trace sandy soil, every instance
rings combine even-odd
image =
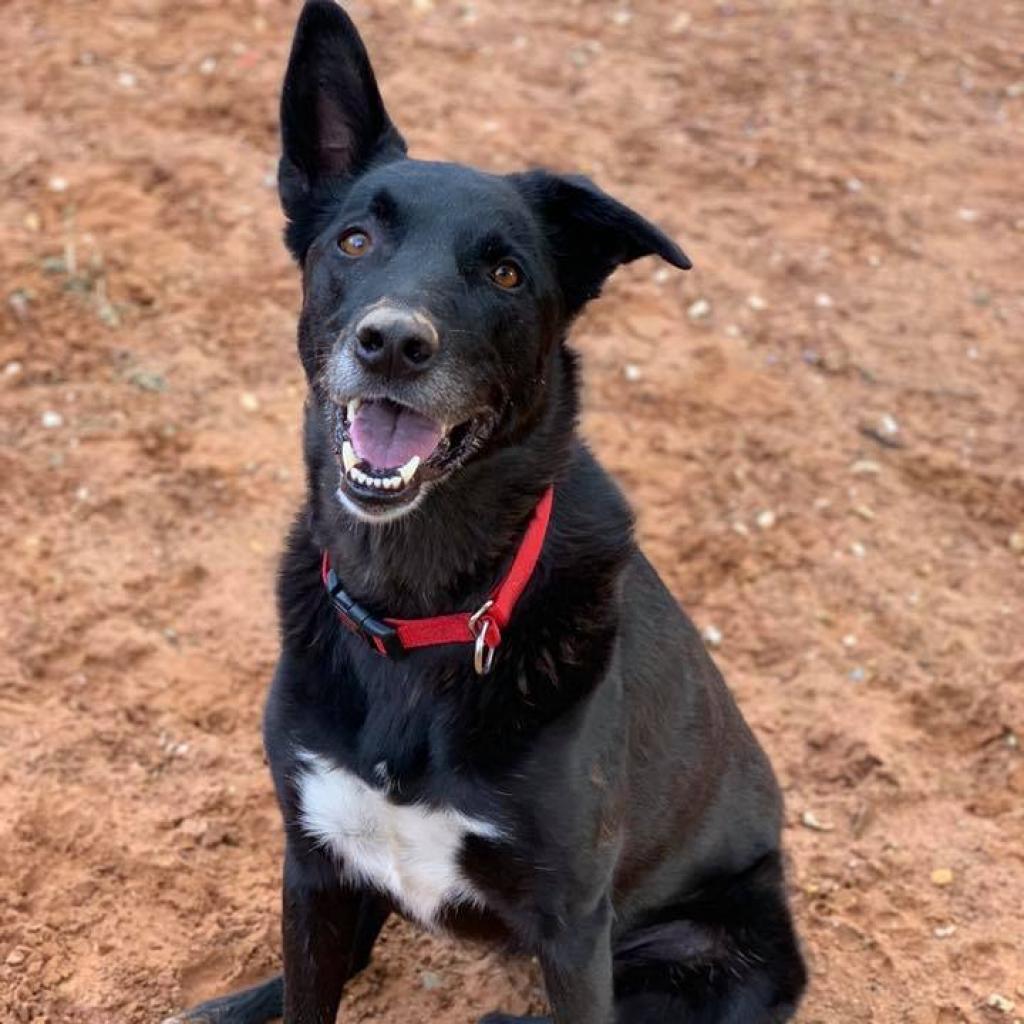
[[[1024,7],[1006,0],[875,2],[574,3],[417,0],[353,5],[380,69],[386,98],[418,155],[468,160],[499,171],[535,163],[582,169],[671,229],[698,264],[688,277],[645,263],[623,272],[575,335],[589,372],[584,430],[631,495],[646,549],[700,625],[775,761],[787,793],[793,895],[813,972],[804,1024],[1006,1022],[1024,1018],[1024,474],[1023,254],[1024,250]],[[257,735],[262,695],[276,652],[271,583],[279,541],[301,489],[297,424],[303,386],[292,346],[298,284],[281,247],[273,175],[277,91],[295,11],[292,3],[259,0],[52,2],[5,4],[0,52],[0,479],[0,638],[0,1019],[21,1022],[143,1022],[276,969],[279,829]],[[346,1021],[463,1024],[489,1008],[540,1006],[533,971],[396,925],[346,1001]]]

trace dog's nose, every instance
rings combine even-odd
[[[424,372],[438,349],[438,336],[435,326],[424,316],[416,312],[397,308],[380,307],[369,311],[355,327],[355,353],[361,364],[368,369],[391,378],[407,377]]]

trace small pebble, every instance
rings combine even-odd
[[[933,933],[936,938],[943,939],[951,937],[957,930],[956,925],[950,924],[949,925],[941,926],[935,928]]]
[[[805,810],[801,817],[801,824],[805,827],[814,831],[827,832],[834,830],[834,826],[818,819],[814,812],[810,810]]]
[[[8,296],[8,303],[12,311],[18,320],[23,320],[27,319],[29,312],[29,294],[23,289],[16,289]]]
[[[899,433],[900,428],[898,423],[894,417],[887,413],[881,416],[879,420],[879,428],[880,432],[890,437]]]
[[[619,26],[624,26],[629,24],[632,20],[633,15],[629,10],[621,9],[612,14],[612,21]]]
[[[711,647],[716,648],[720,647],[723,639],[721,631],[715,625],[707,625],[702,632],[702,636],[706,644]]]
[[[4,365],[4,376],[13,377],[19,375],[22,371],[23,365],[20,361],[12,360]]]
[[[937,868],[931,874],[931,883],[938,887],[948,887],[954,882],[954,872],[948,868]]]
[[[767,307],[767,304],[764,298],[757,294],[750,294],[747,299],[747,304],[752,310],[761,311]]]
[[[850,546],[850,550],[853,555],[858,558],[864,558],[867,553],[865,546],[859,542],[853,542]]]
[[[873,510],[868,506],[862,504],[851,506],[851,511],[856,515],[866,521],[870,522],[875,520],[876,516]]]
[[[1015,1006],[1014,1002],[997,993],[993,993],[986,1001],[986,1005],[1004,1014],[1010,1014],[1014,1012]]]
[[[626,380],[630,382],[634,382],[639,381],[642,375],[640,367],[636,364],[628,363],[623,368],[623,373]]]
[[[54,192],[61,193],[67,190],[68,186],[68,181],[64,177],[58,176],[52,176],[48,182],[48,188]]]
[[[668,32],[672,35],[678,35],[684,33],[692,25],[692,15],[688,12],[681,12],[671,21],[668,27]]]
[[[882,467],[879,463],[872,460],[863,459],[855,461],[851,466],[850,471],[855,475],[879,475],[882,471]]]
[[[424,989],[428,990],[434,990],[440,988],[443,983],[442,978],[437,973],[430,971],[424,971],[421,975],[421,984]]]
[[[7,955],[5,963],[11,966],[18,966],[25,962],[26,956],[25,952],[23,950],[15,948]]]
[[[841,643],[845,647],[850,650],[858,645],[858,638],[853,634],[847,634],[842,637]]]
[[[1016,553],[1024,553],[1024,531],[1015,531],[1008,537],[1008,545],[1010,550]]]
[[[160,393],[166,391],[168,386],[166,379],[159,373],[148,371],[137,367],[129,374],[128,379],[130,383],[140,390],[150,392]]]
[[[760,512],[757,516],[755,522],[759,529],[766,530],[770,529],[776,524],[776,515],[772,510],[767,509]]]
[[[257,411],[260,407],[260,403],[258,397],[254,394],[250,392],[243,392],[239,398],[240,404],[246,411],[253,412]]]
[[[217,65],[217,59],[211,56],[208,56],[201,61],[198,68],[200,73],[207,76],[211,75],[216,71]]]
[[[41,423],[44,428],[49,429],[56,429],[62,427],[64,423],[64,419],[60,412],[53,410],[47,410],[42,413],[41,418]]]
[[[968,208],[960,208],[957,212],[959,219],[968,223],[974,222],[978,219],[978,214],[976,210]]]
[[[848,678],[851,682],[860,683],[864,681],[866,677],[866,672],[864,668],[860,666],[857,666],[850,670],[848,674]]]
[[[711,310],[711,304],[707,299],[699,298],[688,307],[687,314],[691,320],[698,320],[707,318],[710,314]]]
[[[137,78],[135,74],[129,71],[123,71],[118,74],[117,79],[118,84],[123,88],[128,89],[134,88],[137,83]]]
[[[848,191],[852,193],[859,193],[863,188],[863,184],[857,177],[851,177],[846,180],[845,184]]]
[[[815,305],[819,308],[831,308],[834,304],[832,297],[828,293],[822,292],[815,295]]]
[[[655,271],[653,275],[653,278],[656,283],[660,285],[668,282],[671,276],[671,271],[663,267]]]

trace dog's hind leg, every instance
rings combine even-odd
[[[616,1024],[782,1024],[793,1017],[807,978],[785,899],[783,875],[778,855],[772,853],[740,875],[718,880],[659,914],[657,918],[618,937],[615,947]]]
[[[806,982],[806,973],[785,898],[783,871],[778,853],[771,853],[739,875],[717,879],[663,911],[654,919],[617,938],[615,949],[616,1024],[781,1024],[792,1019]]]

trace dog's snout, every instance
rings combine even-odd
[[[358,323],[354,332],[354,345],[356,357],[365,368],[392,378],[408,377],[424,371],[438,350],[438,334],[432,322],[420,313],[399,308],[379,307],[367,313]]]

